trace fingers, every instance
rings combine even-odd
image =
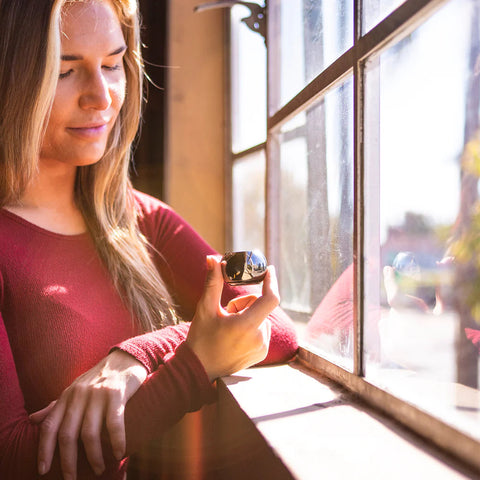
[[[262,295],[273,295],[278,304],[280,297],[279,295],[278,284],[275,267],[271,265],[267,267],[267,273],[263,283]]]
[[[226,311],[229,313],[238,313],[242,311],[250,306],[255,302],[259,295],[251,294],[243,296],[237,297],[229,301],[226,307]]]
[[[252,355],[247,365],[244,365],[244,368],[257,364],[264,360],[267,356],[270,343],[271,333],[271,324],[270,320],[266,319],[259,326],[256,331],[255,349],[252,351]]]
[[[126,448],[126,438],[124,416],[124,410],[126,402],[121,395],[112,395],[108,406],[106,420],[106,424],[109,434],[114,455],[117,460],[120,460],[124,457]]]
[[[76,388],[75,394],[70,395],[70,401],[68,407],[65,411],[62,423],[58,433],[58,441],[60,453],[60,461],[64,479],[67,480],[73,480],[76,478],[78,449],[78,439],[85,409],[85,407],[88,397],[85,392],[80,391]]]
[[[38,462],[38,471],[41,476],[50,470],[57,443],[59,448],[61,469],[65,480],[75,479],[77,471],[78,439],[80,432],[85,445],[87,456],[96,474],[101,473],[105,468],[103,460],[100,438],[103,416],[103,403],[100,395],[90,394],[86,388],[77,385],[73,388],[66,390],[60,399],[54,406],[41,424],[40,431]]]
[[[212,255],[206,256],[207,268],[207,273],[204,290],[198,306],[211,315],[216,313],[220,307],[220,302],[224,284],[219,261]]]
[[[105,470],[105,465],[102,452],[101,435],[102,426],[106,407],[106,425],[110,438],[113,452],[116,459],[119,460],[125,455],[126,443],[126,436],[124,422],[124,408],[126,401],[125,396],[121,390],[113,389],[107,392],[98,389],[91,394],[89,401],[89,405],[85,413],[82,425],[81,436],[89,463],[96,474],[99,475]],[[65,461],[68,462],[73,462],[73,455],[69,450],[65,450]],[[69,469],[71,464],[67,463],[65,468]]]
[[[272,325],[271,321],[267,319],[261,325],[261,329],[263,337],[263,342],[268,346],[270,343],[271,335],[271,331]]]
[[[65,409],[65,398],[63,396],[54,406],[48,415],[42,422],[40,428],[40,432],[38,456],[38,471],[41,476],[47,473],[50,469],[56,446],[58,433],[63,417]]]
[[[81,437],[89,463],[97,475],[101,474],[105,468],[102,450],[102,430],[105,422],[109,433],[114,454],[118,459],[124,458],[126,447],[126,436],[124,424],[124,410],[126,402],[137,390],[147,376],[146,369],[132,356],[123,352],[114,351],[92,368],[79,377],[63,393],[58,401],[31,415],[31,420],[40,423],[40,430],[38,460],[38,470],[41,476],[50,470],[54,453],[58,442],[63,478],[68,479],[76,479],[78,444],[78,437]]]
[[[264,360],[267,356],[270,344],[271,334],[272,325],[270,320],[266,319],[261,325],[261,329],[263,338],[264,352],[262,356],[263,357],[259,359],[257,363]]]
[[[41,423],[48,415],[52,410],[56,403],[56,401],[53,401],[46,407],[45,408],[33,413],[29,415],[29,419],[35,423]]]
[[[92,398],[92,404],[97,406],[97,408],[88,408],[84,417],[81,432],[81,438],[83,443],[87,458],[92,468],[97,476],[101,474],[105,469],[105,465],[102,452],[101,437],[101,433],[103,422],[104,409],[103,402],[99,398],[97,402]],[[91,395],[95,398],[95,393]]]
[[[261,336],[261,347],[260,347],[263,352],[263,356],[258,361],[262,361],[268,352],[268,348],[270,343],[271,333],[271,322],[268,318],[262,322],[258,328],[259,332]]]
[[[274,267],[269,265],[264,281],[262,291],[262,296],[258,297],[244,313],[244,316],[255,326],[259,326],[264,319],[270,314],[272,310],[278,306],[279,302],[278,286]]]

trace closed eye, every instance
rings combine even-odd
[[[59,79],[63,79],[68,77],[73,71],[73,69],[70,69],[67,71],[59,74]]]
[[[121,65],[119,64],[117,64],[113,66],[104,65],[103,68],[109,71],[116,71],[121,69]]]

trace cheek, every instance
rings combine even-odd
[[[58,84],[57,87],[47,125],[47,130],[54,131],[58,127],[66,123],[72,109],[72,101],[73,95],[71,91],[63,85]]]
[[[71,104],[73,103],[77,95],[78,88],[70,81],[58,81],[56,86],[55,93],[52,106],[52,114],[58,115],[60,111],[61,112],[72,108]]]
[[[126,94],[126,82],[124,78],[122,81],[117,82],[112,86],[111,91],[112,99],[117,111],[121,111],[120,110],[125,100]]]
[[[55,143],[55,139],[62,123],[61,114],[60,116],[61,111],[57,108],[56,109],[54,104],[50,113],[49,117],[46,121],[46,127],[44,136],[42,142],[43,147],[50,146]]]

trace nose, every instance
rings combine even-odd
[[[93,109],[102,111],[108,109],[112,102],[110,91],[109,84],[102,71],[100,69],[99,71],[91,72],[85,80],[83,90],[79,100],[80,106],[83,109]]]

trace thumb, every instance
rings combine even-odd
[[[198,305],[212,313],[217,311],[220,306],[221,297],[223,289],[223,279],[220,262],[213,255],[209,255],[206,257],[207,273],[204,287],[204,291]]]
[[[57,401],[52,401],[48,406],[44,408],[29,415],[30,420],[35,423],[41,423],[48,415],[55,405]]]

